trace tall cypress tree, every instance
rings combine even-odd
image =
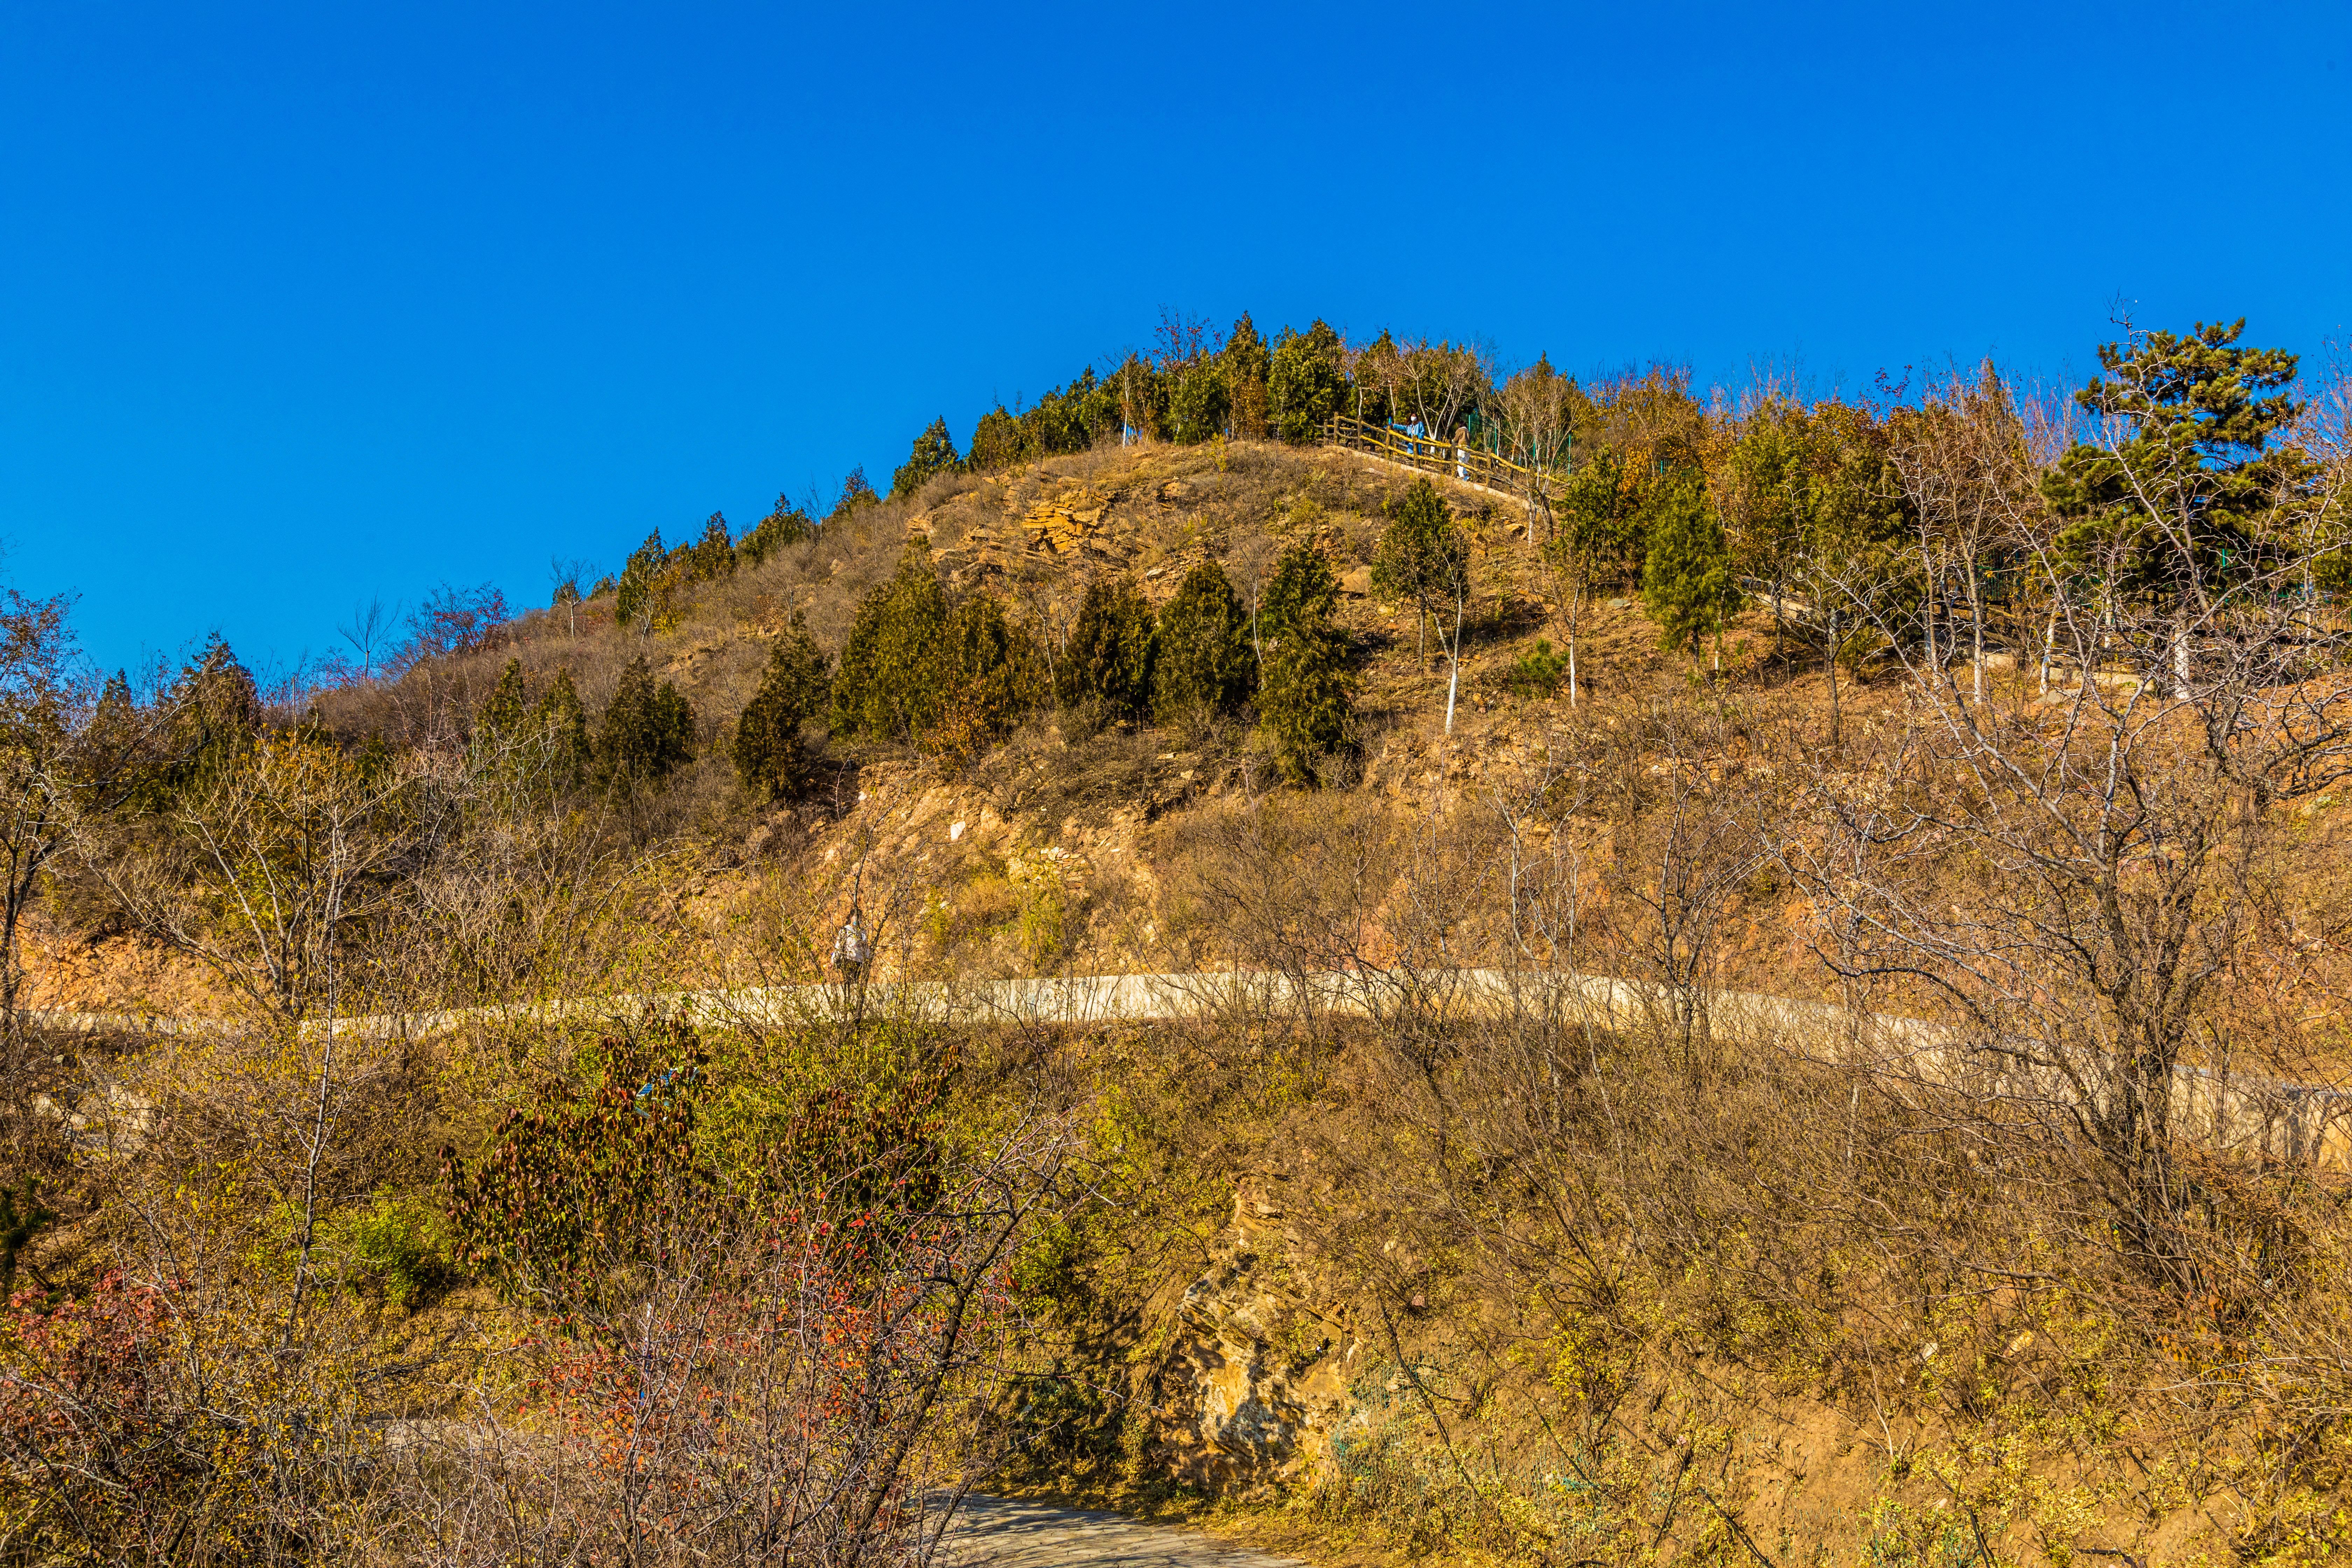
[[[1255,682],[1247,634],[1247,616],[1222,567],[1213,561],[1204,561],[1191,570],[1160,614],[1156,634],[1153,667],[1153,712],[1162,723],[1194,713],[1234,710],[1248,700]]]
[[[1055,697],[1066,709],[1097,703],[1108,717],[1122,719],[1142,717],[1150,702],[1154,627],[1152,615],[1132,580],[1122,577],[1114,581],[1098,580],[1088,587],[1074,629],[1055,672]]]
[[[478,756],[516,737],[523,729],[526,718],[526,693],[520,659],[509,659],[497,686],[478,711],[474,728],[475,749]]]
[[[667,563],[667,553],[657,528],[628,558],[619,581],[615,608],[616,622],[625,626],[636,620],[645,609],[655,580]]]

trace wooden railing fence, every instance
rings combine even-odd
[[[1325,426],[1326,441],[1330,444],[1510,494],[1536,507],[1547,507],[1564,474],[1521,466],[1463,439],[1419,437],[1343,415],[1335,415]]]

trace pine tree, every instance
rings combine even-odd
[[[1318,765],[1330,755],[1347,751],[1354,744],[1355,721],[1348,676],[1346,639],[1332,618],[1338,597],[1337,583],[1324,554],[1304,542],[1284,552],[1261,599],[1258,621],[1260,653],[1259,714],[1286,773],[1296,783],[1311,786],[1318,782]]]
[[[1124,577],[1112,581],[1098,580],[1089,586],[1070,637],[1055,672],[1055,697],[1066,710],[1097,705],[1106,718],[1142,718],[1150,702],[1154,625],[1150,610],[1132,581]]]
[[[1285,636],[1293,626],[1313,626],[1328,621],[1335,611],[1339,595],[1339,584],[1322,551],[1303,542],[1288,549],[1277,559],[1276,565],[1260,596],[1255,634],[1261,647]]]
[[[2121,422],[2128,436],[2115,447],[2079,442],[2068,448],[2042,488],[2059,513],[2071,521],[2060,542],[2074,558],[2116,574],[2119,588],[2169,598],[2254,566],[2261,546],[2259,520],[2296,461],[2292,453],[2269,450],[2270,437],[2294,419],[2299,407],[2284,391],[2295,375],[2298,357],[2286,351],[2240,346],[2243,318],[2230,325],[2199,322],[2187,336],[2158,330],[2128,342],[2104,344],[2097,351],[2105,372],[2076,395],[2076,403],[2092,414]]]
[[[1224,430],[1230,405],[1228,386],[1223,369],[1213,361],[1203,361],[1174,372],[1170,399],[1170,417],[1174,439],[1181,444],[1197,444],[1210,440]]]
[[[598,759],[608,780],[617,784],[659,781],[677,766],[691,760],[694,717],[691,707],[670,681],[655,682],[646,657],[640,655],[625,666],[604,716],[598,742]]]
[[[1647,552],[1643,578],[1644,608],[1658,626],[1661,647],[1684,650],[1696,658],[1709,638],[1718,638],[1730,616],[1740,606],[1741,595],[1733,574],[1731,554],[1721,521],[1706,500],[1702,476],[1694,470],[1680,470],[1665,479],[1654,493],[1647,523]]]
[[[982,418],[975,429],[966,466],[973,472],[988,472],[1007,468],[1021,460],[1025,447],[1023,425],[1000,404]]]
[[[1247,635],[1247,616],[1221,565],[1205,560],[1190,572],[1160,614],[1155,637],[1153,711],[1162,723],[1199,712],[1232,712],[1247,700],[1255,683]]]
[[[943,417],[935,419],[913,443],[908,459],[895,471],[889,497],[894,500],[910,495],[936,474],[956,471],[961,462]]]
[[[1373,584],[1384,593],[1416,604],[1420,657],[1426,661],[1426,628],[1433,611],[1451,605],[1458,609],[1467,584],[1469,543],[1453,520],[1450,509],[1429,479],[1418,479],[1401,502],[1376,551],[1372,573]]]
[[[798,786],[806,773],[807,755],[802,737],[803,724],[822,712],[828,700],[831,679],[829,661],[806,628],[802,613],[796,610],[784,635],[774,645],[761,687],[738,721],[731,752],[745,790],[761,798],[781,798]]]
[[[1261,719],[1286,775],[1295,783],[1312,787],[1320,782],[1318,769],[1328,758],[1353,746],[1355,724],[1343,645],[1334,627],[1324,622],[1296,626],[1268,645],[1263,665],[1259,706]]]
[[[844,479],[840,494],[826,521],[830,523],[846,518],[864,507],[878,503],[881,498],[876,493],[867,479],[861,464],[854,468]]]
[[[908,545],[894,578],[869,592],[860,605],[840,658],[831,696],[829,723],[834,734],[906,741],[931,727],[942,701],[947,677],[942,666],[942,636],[949,615],[946,599],[926,546],[919,540]]]

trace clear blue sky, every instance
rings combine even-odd
[[[2149,325],[2248,315],[2250,338],[2313,353],[2352,326],[2352,5],[1413,6],[605,5],[4,3],[0,3],[0,569],[26,591],[78,590],[85,644],[110,666],[221,630],[257,666],[325,649],[355,600],[491,579],[523,603],[543,602],[553,553],[614,564],[650,528],[691,531],[714,509],[745,527],[782,491],[889,469],[935,414],[962,440],[992,399],[1034,393],[1150,333],[1163,303],[1214,317],[1490,338],[1505,355],[1586,371],[1662,356],[1732,382],[1759,360],[1798,364],[1822,386],[1988,350],[2033,372],[2080,373],[2119,298]]]

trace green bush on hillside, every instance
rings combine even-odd
[[[1170,418],[1174,440],[1183,444],[1197,444],[1210,440],[1225,430],[1229,410],[1229,391],[1223,369],[1212,362],[1196,364],[1175,374],[1169,399]]]
[[[1150,702],[1154,628],[1151,612],[1132,580],[1124,577],[1110,581],[1098,580],[1088,587],[1075,626],[1055,671],[1055,697],[1066,710],[1097,704],[1107,719],[1140,719]]]
[[[1152,712],[1162,723],[1206,712],[1232,712],[1247,701],[1255,685],[1255,670],[1247,634],[1247,616],[1222,566],[1206,560],[1191,570],[1160,613],[1154,640]]]
[[[1372,570],[1372,583],[1383,592],[1416,605],[1420,655],[1426,659],[1426,630],[1431,616],[1457,602],[1466,586],[1469,554],[1468,541],[1454,521],[1449,506],[1428,478],[1417,479],[1400,504],[1377,549]]]
[[[1221,355],[1230,409],[1229,417],[1234,437],[1244,439],[1262,439],[1268,434],[1268,401],[1267,380],[1272,356],[1257,331],[1249,313],[1245,311],[1234,323]]]
[[[799,786],[806,773],[807,756],[802,735],[803,725],[824,710],[830,695],[830,663],[806,627],[802,613],[794,610],[785,634],[774,644],[761,686],[739,719],[730,752],[744,789],[760,798],[781,798]]]
[[[617,623],[625,626],[637,622],[645,612],[655,581],[667,563],[668,554],[658,529],[655,530],[626,560],[618,585],[615,613]]]

